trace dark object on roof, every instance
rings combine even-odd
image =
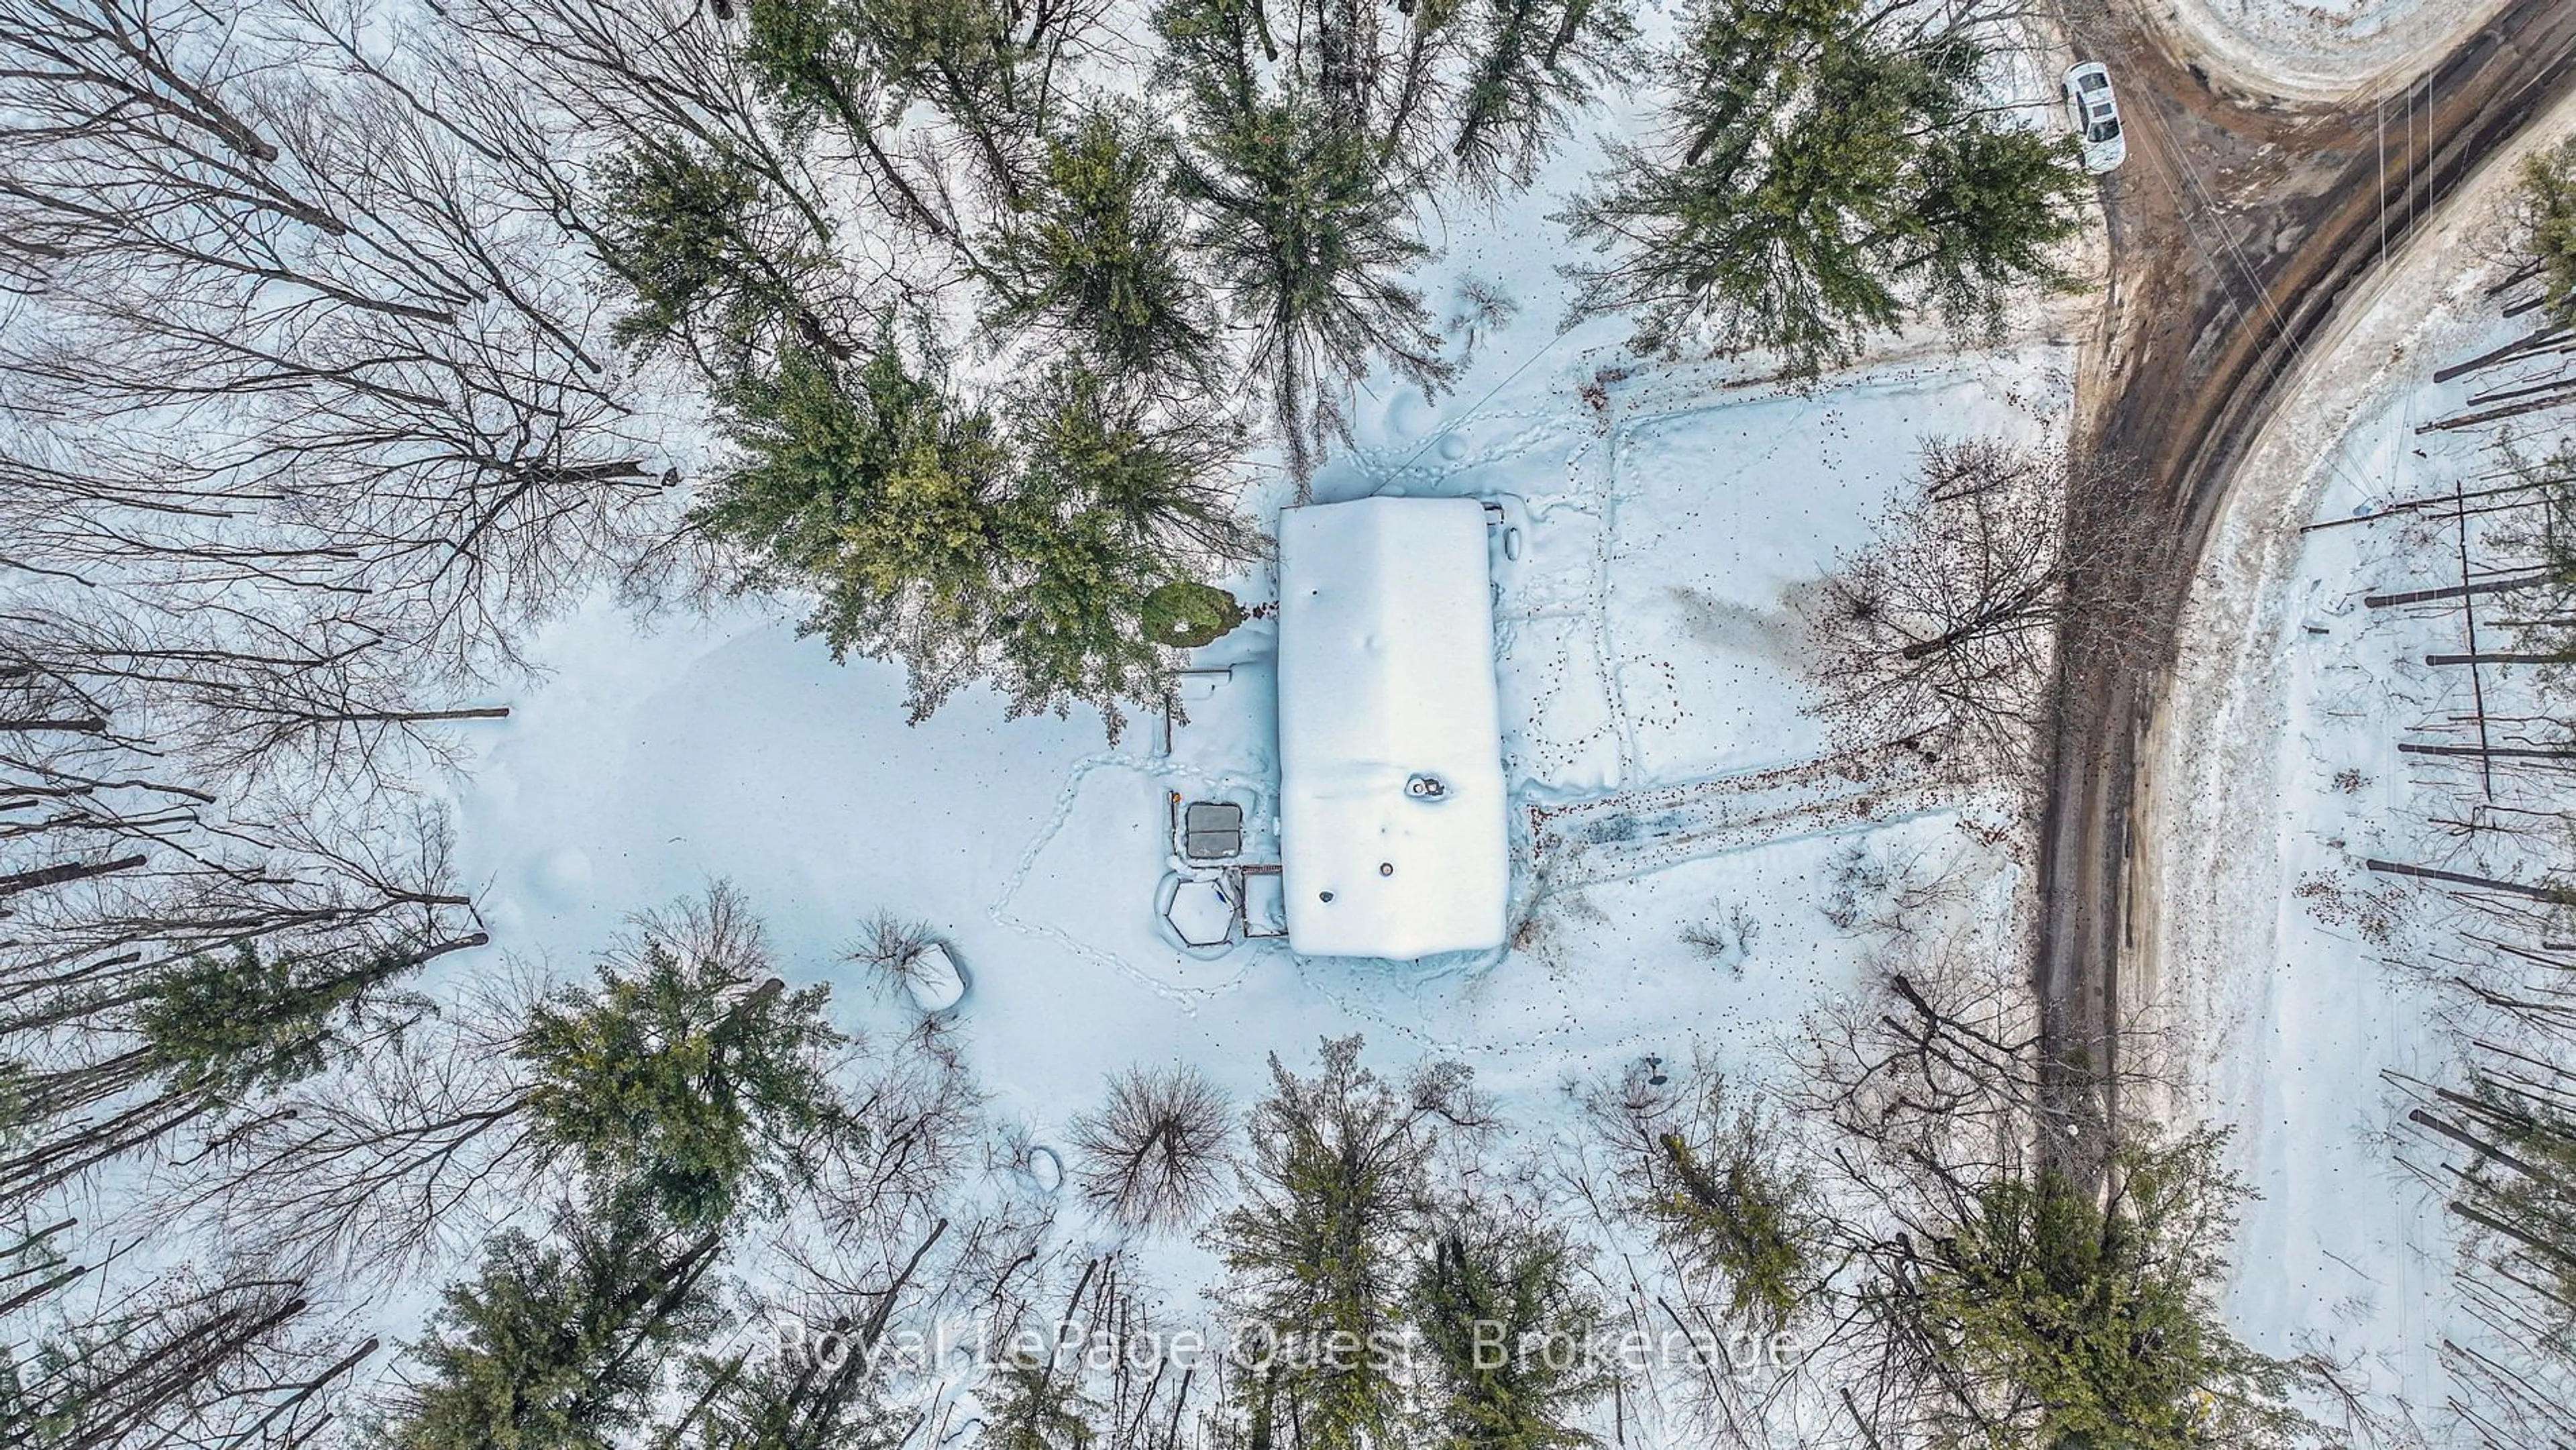
[[[1226,860],[1238,857],[1243,850],[1242,807],[1232,802],[1193,802],[1185,808],[1183,826],[1183,854],[1192,861]]]

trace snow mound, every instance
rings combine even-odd
[[[915,1008],[925,1014],[939,1014],[955,1009],[965,997],[968,985],[965,973],[945,944],[932,943],[924,947],[907,962],[903,977],[906,993]]]
[[[2186,48],[2199,50],[2249,88],[2307,98],[2337,98],[2381,84],[2395,86],[2486,22],[2502,7],[2502,0],[2468,0],[2441,6],[2425,0],[2176,0],[2167,17]]]

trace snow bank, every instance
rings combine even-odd
[[[2424,0],[2172,0],[2169,5],[2148,9],[2173,29],[2186,52],[2198,52],[2243,85],[2262,92],[2331,100],[2381,86],[2397,87],[2502,9],[2503,0],[2455,0],[2447,5]]]
[[[945,944],[933,943],[924,947],[907,966],[903,979],[907,994],[915,1009],[927,1015],[934,1015],[954,1010],[967,994],[966,975]]]

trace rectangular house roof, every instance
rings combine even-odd
[[[1485,512],[1473,499],[1375,498],[1283,510],[1280,525],[1279,696],[1282,858],[1289,945],[1302,954],[1405,959],[1502,945],[1507,907],[1508,851]]]

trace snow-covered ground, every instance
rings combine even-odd
[[[550,670],[451,783],[462,864],[501,948],[573,974],[631,913],[728,879],[764,921],[791,976],[831,982],[847,1020],[892,1025],[919,1010],[842,959],[876,911],[926,923],[962,968],[954,1040],[997,1113],[1046,1146],[1130,1063],[1189,1061],[1247,1104],[1267,1087],[1267,1053],[1305,1070],[1319,1036],[1364,1033],[1386,1069],[1432,1052],[1466,1061],[1534,1149],[1575,1123],[1569,1086],[1610,1080],[1642,1057],[1706,1058],[1740,1081],[1777,1078],[1813,1009],[1858,982],[1867,943],[1826,916],[1852,877],[1949,875],[1962,936],[2008,932],[2027,887],[1988,823],[1941,802],[1870,797],[1811,764],[1826,743],[1806,704],[1800,601],[1904,489],[1925,435],[2060,435],[2094,298],[2061,299],[2018,321],[2010,346],[1962,353],[1944,335],[1909,336],[1811,392],[1763,381],[1758,366],[1647,367],[1627,355],[1617,321],[1562,332],[1561,229],[1542,220],[1601,154],[1576,144],[1508,211],[1445,218],[1442,257],[1419,282],[1471,360],[1443,398],[1385,385],[1354,400],[1354,438],[1313,480],[1318,500],[1396,493],[1494,501],[1514,542],[1495,532],[1496,654],[1513,849],[1509,948],[1412,964],[1298,958],[1271,937],[1193,948],[1164,919],[1178,892],[1173,813],[1191,800],[1244,806],[1247,862],[1277,861],[1276,623],[1257,617],[1193,657],[1182,724],[1140,718],[1112,745],[1092,715],[1006,721],[994,695],[967,691],[919,728],[905,725],[901,670],[861,660],[837,667],[781,605],[667,619],[649,633],[603,600],[550,628],[529,649]],[[1157,1283],[1188,1303],[1211,1267],[1184,1246],[1147,1252]],[[1228,583],[1248,606],[1275,600],[1276,577],[1264,567]],[[1265,525],[1289,490],[1275,478],[1252,491]]]
[[[2384,84],[2402,84],[2418,63],[2440,53],[2502,8],[2502,0],[2189,0],[2152,0],[2141,8],[2173,29],[2186,52],[2201,54],[2238,80],[2266,93],[2329,99]]]
[[[2365,856],[2477,868],[2426,825],[2430,776],[2394,749],[2402,733],[2466,710],[2467,672],[2424,666],[2424,654],[2464,648],[2456,613],[2365,609],[2363,593],[2456,582],[2456,569],[2400,516],[2361,517],[2491,471],[2489,431],[2416,433],[2418,423],[2457,411],[2470,381],[2434,385],[2432,371],[2516,332],[2488,297],[2498,205],[2517,153],[2496,157],[2442,229],[2404,259],[2336,336],[2319,342],[2240,475],[2185,621],[2185,654],[2151,749],[2138,883],[2143,945],[2127,986],[2165,1022],[2206,1116],[2241,1127],[2234,1157],[2264,1197],[2247,1212],[2232,1309],[2257,1347],[2280,1354],[2320,1348],[2356,1365],[2362,1381],[2436,1423],[2446,1385],[2435,1352],[2442,1336],[2466,1337],[2449,1288],[2451,1257],[2441,1211],[2395,1164],[2389,1135],[2401,1113],[2383,1073],[2447,1078],[2452,1046],[2434,1016],[2439,1000],[2419,979],[2382,964],[2379,945],[2433,906],[2360,869]],[[2574,106],[2532,131],[2543,141],[2576,128]]]
[[[1496,499],[1520,534],[1517,559],[1495,551],[1505,759],[1515,802],[1515,950],[1418,966],[1298,960],[1275,940],[1186,949],[1158,915],[1176,797],[1246,805],[1249,860],[1276,860],[1267,830],[1277,787],[1270,621],[1254,619],[1193,661],[1232,674],[1192,680],[1184,725],[1139,719],[1113,748],[1095,718],[1004,720],[994,697],[964,695],[918,729],[904,725],[900,672],[863,661],[841,668],[777,617],[748,609],[647,634],[604,604],[552,628],[533,652],[553,669],[454,784],[463,855],[500,943],[574,971],[626,913],[729,878],[774,927],[783,959],[854,992],[857,970],[836,960],[874,910],[925,921],[951,943],[972,984],[955,1017],[978,1076],[1041,1135],[1096,1099],[1105,1073],[1139,1059],[1188,1058],[1249,1097],[1271,1049],[1300,1061],[1320,1034],[1364,1031],[1394,1055],[1435,1048],[1473,1062],[1483,1084],[1546,1119],[1568,1077],[1608,1075],[1647,1052],[1682,1059],[1699,1040],[1731,1067],[1765,1074],[1802,1012],[1853,979],[1858,953],[1820,914],[1827,862],[1854,839],[1884,855],[1964,852],[2009,896],[2009,868],[1941,811],[1809,812],[1795,782],[1759,794],[1772,810],[1722,833],[1652,838],[1686,813],[1636,817],[1634,852],[1542,880],[1531,871],[1526,809],[1678,785],[1714,800],[1735,792],[1729,775],[1808,761],[1822,746],[1820,725],[1803,714],[1797,599],[1905,483],[1923,434],[2040,434],[2067,409],[2072,346],[2037,335],[1993,355],[1908,345],[1883,364],[1802,395],[1716,368],[1658,369],[1622,364],[1615,325],[1557,335],[1554,287],[1518,217],[1473,218],[1430,283],[1435,307],[1462,276],[1534,278],[1513,321],[1483,337],[1455,393],[1431,404],[1408,390],[1360,400],[1356,443],[1316,479],[1321,499],[1396,491]],[[1699,922],[1724,923],[1728,949],[1712,961],[1679,939]],[[1234,583],[1248,604],[1273,597],[1266,570]]]

